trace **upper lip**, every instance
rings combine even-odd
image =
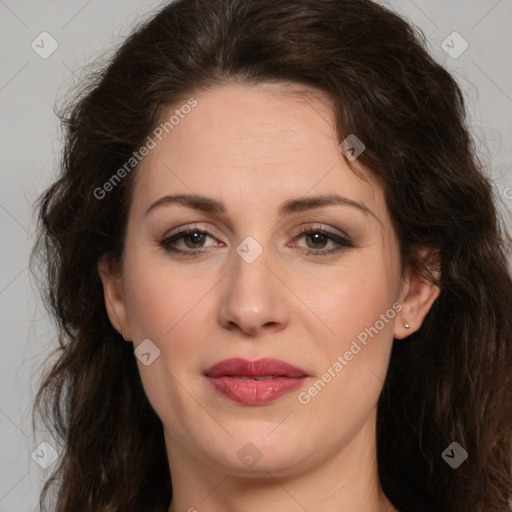
[[[279,376],[293,378],[298,378],[307,376],[305,371],[290,364],[280,360],[269,358],[264,358],[250,361],[242,358],[232,358],[217,362],[205,371],[206,376],[214,378],[226,376],[256,377],[273,376],[277,377]]]

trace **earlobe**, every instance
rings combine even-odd
[[[126,342],[131,340],[129,329],[123,290],[122,281],[122,275],[117,266],[108,255],[101,258],[97,266],[98,273],[103,284],[104,300],[108,316],[112,325],[123,337]]]
[[[402,299],[400,302],[402,305],[402,309],[398,315],[394,330],[394,337],[397,339],[402,339],[419,330],[426,316],[440,293],[439,287],[421,275],[416,271],[409,269],[407,278],[404,283],[402,291]]]

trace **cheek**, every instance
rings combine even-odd
[[[146,367],[138,363],[142,379],[149,395],[154,387],[162,387],[165,381],[170,382],[166,371],[177,378],[182,378],[185,372],[198,372],[200,363],[199,358],[190,358],[191,354],[197,355],[205,338],[205,326],[214,320],[213,314],[212,294],[208,294],[215,282],[215,276],[211,275],[211,282],[207,280],[205,275],[195,275],[185,266],[181,269],[176,265],[157,263],[152,263],[152,254],[140,252],[127,256],[126,263],[127,272],[125,281],[126,301],[126,308],[135,348],[143,339],[150,339],[159,349],[160,353],[157,364]]]
[[[127,294],[126,299],[127,314],[130,322],[130,328],[135,342],[148,337],[158,343],[166,331],[172,327],[175,309],[179,304],[178,296],[167,288],[166,283],[163,279],[149,268],[140,268],[132,272],[126,287]]]
[[[182,391],[180,383],[186,382],[188,372],[196,369],[196,363],[191,365],[190,353],[198,353],[193,346],[194,341],[200,339],[200,332],[204,330],[204,321],[198,321],[198,315],[204,314],[203,302],[199,300],[204,293],[205,283],[194,280],[172,268],[162,264],[156,265],[147,264],[151,257],[142,255],[125,260],[130,271],[126,275],[125,285],[126,297],[126,308],[135,349],[143,340],[148,339],[154,343],[160,352],[158,357],[148,366],[137,360],[138,369],[147,398],[161,419],[167,424],[174,424],[176,412],[184,416],[187,411],[195,411],[194,403],[188,403],[188,395]],[[141,264],[145,257],[146,265]]]
[[[308,302],[314,305],[313,310],[327,327],[322,336],[316,335],[314,341],[318,358],[316,366],[319,371],[315,378],[327,382],[324,390],[322,382],[317,386],[323,398],[315,401],[318,408],[317,414],[323,415],[327,409],[344,409],[347,413],[372,408],[377,399],[385,376],[393,338],[393,324],[396,313],[393,307],[396,295],[396,276],[392,275],[397,269],[386,270],[385,262],[376,258],[371,261],[360,261],[351,265],[347,265],[335,278],[329,280],[328,287],[314,286],[312,281],[303,282],[301,293],[309,298]],[[311,325],[319,322],[313,315],[309,315]],[[319,405],[323,402],[323,408]]]
[[[322,319],[331,331],[328,336],[316,337],[315,348],[317,357],[315,366],[318,371],[298,401],[305,406],[305,415],[311,422],[309,428],[314,429],[321,425],[325,432],[336,437],[339,426],[332,417],[342,418],[346,435],[355,434],[360,429],[377,403],[385,378],[393,338],[392,334],[395,311],[392,307],[394,297],[384,282],[378,283],[373,275],[371,279],[353,275],[343,283],[333,288],[321,302],[319,297],[316,306]],[[380,319],[383,314],[386,320]]]
[[[363,257],[355,254],[349,256],[334,272],[319,274],[298,280],[294,284],[294,289],[309,307],[312,313],[303,315],[302,321],[308,321],[311,329],[313,321],[322,325],[322,337],[317,339],[330,351],[342,349],[367,328],[374,325],[377,320],[391,308],[396,296],[398,273],[397,269],[387,266],[382,257]],[[383,327],[379,324],[379,329],[388,334],[393,330],[391,321]]]
[[[193,276],[185,269],[181,270],[176,266],[162,262],[162,256],[155,257],[153,253],[141,251],[133,251],[126,261],[127,274],[125,283],[126,297],[126,307],[132,333],[134,340],[141,340],[145,338],[150,338],[158,344],[164,344],[181,325],[186,320],[189,313],[197,312],[197,304],[202,296],[201,291],[208,284],[204,282],[204,276],[200,279]]]

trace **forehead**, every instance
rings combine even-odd
[[[354,173],[339,150],[331,103],[320,91],[290,84],[242,85],[233,82],[193,94],[197,104],[191,109],[182,107],[185,103],[177,103],[167,109],[161,120],[163,124],[174,115],[172,128],[165,132],[143,161],[136,174],[133,207],[137,209],[167,193],[177,192],[224,196],[226,201],[238,199],[243,203],[256,198],[261,202],[267,198],[272,201],[277,197],[295,197],[313,193],[324,194],[336,191],[355,200],[364,198],[377,206],[383,206],[382,192],[369,173],[360,169],[369,179],[363,180]]]

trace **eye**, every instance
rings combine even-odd
[[[317,227],[308,226],[301,229],[299,236],[295,239],[300,239],[304,238],[306,241],[306,245],[309,250],[301,251],[303,254],[317,256],[325,256],[340,252],[347,248],[353,247],[351,240],[345,236],[335,234]],[[329,242],[331,242],[333,246],[329,249],[325,249]]]
[[[295,240],[306,239],[306,249],[301,245],[295,245],[301,249],[300,253],[310,256],[328,256],[342,251],[347,248],[353,247],[351,240],[346,236],[335,234],[325,230],[320,227],[306,226],[300,230],[298,235]],[[176,254],[190,256],[198,256],[209,251],[206,247],[223,245],[220,241],[209,246],[205,245],[207,238],[213,238],[208,229],[200,229],[196,226],[183,229],[159,241],[159,245],[163,247],[165,251]],[[326,248],[329,243],[331,244],[331,248]]]
[[[213,238],[208,229],[200,229],[195,226],[193,227],[184,229],[165,238],[159,241],[159,243],[166,251],[176,253],[191,255],[198,255],[206,251],[198,250],[203,248],[205,242],[208,237]],[[183,242],[180,248],[179,242]]]

